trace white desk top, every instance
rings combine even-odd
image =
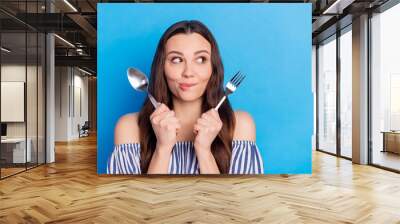
[[[5,139],[1,139],[1,143],[17,143],[24,142],[25,140],[25,138],[7,138]],[[28,141],[30,140],[28,137]]]

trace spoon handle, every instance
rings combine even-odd
[[[149,93],[148,96],[151,102],[155,108],[157,108],[159,104],[153,96]]]

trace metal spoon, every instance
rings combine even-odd
[[[160,103],[156,101],[156,100],[148,91],[148,80],[145,74],[139,70],[131,67],[127,69],[127,76],[129,81],[131,85],[135,90],[142,91],[147,93],[150,100],[154,107],[157,108]]]

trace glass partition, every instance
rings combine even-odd
[[[371,154],[372,164],[400,171],[400,65],[399,61],[400,55],[400,34],[398,31],[398,24],[400,20],[400,3],[393,7],[379,14],[375,14],[371,19],[372,49],[371,96],[372,109],[371,114],[372,156]]]
[[[1,35],[1,88],[1,123],[2,127],[1,152],[1,172],[2,178],[26,170],[26,162],[30,162],[31,152],[26,150],[27,143],[26,140],[26,88],[26,77],[27,73],[26,58],[26,32],[3,33]]]
[[[318,149],[327,152],[336,154],[336,37],[335,35],[319,45],[318,50],[318,98]]]
[[[45,35],[35,28],[17,19],[17,17],[23,16],[27,13],[44,13],[44,1],[1,1],[0,6],[14,11],[8,15],[0,11],[0,37],[1,53],[0,62],[1,72],[0,78],[1,84],[0,88],[1,92],[1,131],[2,135],[0,147],[0,178],[4,178],[36,166],[45,163],[45,69],[45,61],[46,57],[45,46],[46,42]]]
[[[342,31],[340,38],[340,123],[340,154],[345,157],[352,158],[352,34],[351,25]]]

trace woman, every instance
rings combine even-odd
[[[115,129],[115,148],[109,159],[106,173],[113,174],[213,174],[263,174],[263,165],[261,156],[255,143],[255,125],[251,116],[245,112],[233,112],[230,103],[227,99],[217,111],[213,109],[224,95],[223,84],[223,67],[216,41],[211,33],[205,25],[198,21],[181,21],[170,26],[160,39],[153,61],[149,86],[149,90],[160,104],[155,110],[148,98],[139,113],[127,114],[120,118]]]

